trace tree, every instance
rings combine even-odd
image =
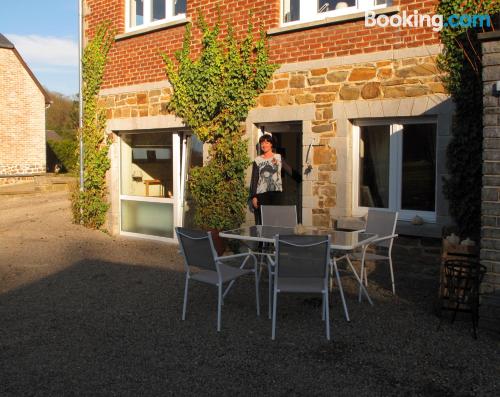
[[[456,107],[455,118],[452,129],[452,138],[447,149],[447,165],[449,177],[444,180],[444,193],[450,203],[450,213],[454,219],[459,229],[459,233],[464,237],[469,236],[478,240],[480,234],[481,218],[482,156],[482,111],[483,107],[481,69],[481,46],[476,34],[480,31],[471,27],[461,27],[455,28],[448,26],[441,31],[441,39],[445,49],[438,59],[438,65],[446,74],[444,81],[446,88],[451,95]],[[436,11],[446,18],[454,14],[493,14],[500,11],[500,4],[494,0],[441,0]]]
[[[271,64],[269,60],[265,33],[261,30],[259,39],[255,41],[253,35],[253,25],[249,22],[246,34],[241,42],[236,39],[232,25],[228,23],[227,34],[224,39],[220,39],[220,13],[218,22],[211,29],[206,22],[203,15],[199,11],[197,25],[202,34],[201,51],[194,60],[191,53],[192,41],[191,23],[186,26],[182,49],[175,54],[175,61],[167,56],[163,55],[169,80],[173,88],[173,94],[168,109],[184,120],[202,142],[210,144],[209,161],[202,167],[192,168],[189,183],[189,188],[195,202],[195,223],[203,228],[225,229],[237,227],[243,222],[248,193],[244,183],[245,171],[249,164],[247,149],[247,141],[243,139],[244,130],[242,126],[259,93],[264,90],[278,65]]]

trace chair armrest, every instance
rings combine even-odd
[[[392,234],[394,235],[385,236],[378,238],[375,239],[371,241],[368,245],[369,245],[383,241],[393,239],[399,236],[397,235],[399,234]]]
[[[215,260],[221,261],[229,259],[234,259],[234,258],[251,256],[255,257],[254,253],[253,252],[249,252],[247,253],[243,253],[231,255],[225,256],[220,256]]]

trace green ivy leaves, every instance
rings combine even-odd
[[[113,41],[114,34],[109,28],[109,22],[100,25],[84,50],[82,62],[83,86],[82,94],[83,104],[83,127],[81,131],[84,147],[84,182],[83,191],[75,191],[72,198],[72,205],[74,222],[82,224],[87,227],[98,229],[103,226],[108,208],[106,193],[106,173],[111,165],[108,155],[109,146],[105,134],[106,120],[105,111],[98,103],[98,96],[103,79],[107,56]]]
[[[443,52],[438,58],[438,67],[447,74],[443,81],[455,104],[455,117],[452,128],[452,138],[447,149],[447,166],[450,176],[444,180],[444,193],[450,203],[450,213],[458,226],[460,234],[464,237],[478,238],[480,234],[481,220],[482,154],[482,95],[483,90],[481,76],[481,45],[477,38],[478,31],[470,28],[455,28],[445,27],[441,32],[441,37],[444,47]],[[493,0],[441,0],[437,9],[437,13],[443,14],[445,18],[453,14],[492,14],[500,12],[500,2]]]
[[[255,104],[256,97],[264,90],[278,65],[270,64],[265,33],[261,30],[260,37],[254,41],[253,25],[249,23],[246,34],[240,42],[236,39],[233,27],[228,23],[226,38],[220,38],[220,13],[218,22],[212,27],[207,24],[203,14],[199,11],[197,25],[202,34],[202,49],[195,59],[192,53],[192,25],[187,24],[182,49],[176,53],[174,59],[163,54],[167,76],[173,88],[173,93],[168,109],[184,120],[202,142],[210,144],[209,161],[204,167],[195,168],[191,171],[188,186],[196,204],[195,221],[199,226],[207,228],[226,229],[237,227],[244,221],[244,211],[248,197],[244,182],[245,171],[249,164],[247,143],[243,138],[244,130],[242,126],[250,110]]]

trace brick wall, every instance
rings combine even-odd
[[[482,43],[483,55],[483,81],[484,87],[483,108],[483,178],[482,201],[482,228],[481,251],[481,263],[486,266],[488,271],[483,284],[483,292],[492,293],[500,296],[500,101],[498,92],[494,92],[493,83],[500,80],[500,33],[495,32],[481,35],[488,40]],[[498,305],[500,310],[500,299]]]
[[[356,20],[300,31],[290,32],[272,36],[270,42],[270,53],[273,61],[281,64],[286,63],[335,57],[388,50],[431,45],[439,43],[439,36],[429,28],[364,28],[364,20]],[[177,26],[119,40],[115,42],[110,52],[103,88],[123,86],[165,80],[164,64],[159,54],[160,50],[170,55],[180,48],[185,26]],[[280,0],[266,1],[234,0],[211,0],[207,1],[195,0],[187,0],[187,17],[196,20],[196,10],[202,8],[209,22],[214,22],[217,16],[216,9],[217,3],[221,3],[222,21],[232,20],[238,35],[244,34],[248,17],[248,12],[251,8],[254,14],[253,21],[257,27],[261,24],[267,30],[279,27],[280,13]],[[125,32],[124,0],[86,0],[86,13],[85,18],[86,34],[89,38],[100,21],[109,20],[118,34]],[[437,0],[422,1],[408,0],[393,2],[400,5],[400,11],[418,9],[420,13],[431,13],[437,4]]]
[[[0,147],[0,176],[22,174],[31,174],[42,173],[46,171],[45,132],[45,97],[19,60],[13,50],[0,48]]]

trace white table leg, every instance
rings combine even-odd
[[[347,307],[345,298],[342,285],[340,278],[336,261],[336,260],[335,256],[331,262],[332,265],[333,263],[333,267],[339,288],[341,298],[344,310],[345,316],[347,321],[350,322],[350,320]]]
[[[370,304],[371,305],[373,306],[373,303],[364,285],[363,286],[363,282],[358,275],[348,255],[344,256],[347,260],[352,271],[360,286],[361,291],[362,290]]]

